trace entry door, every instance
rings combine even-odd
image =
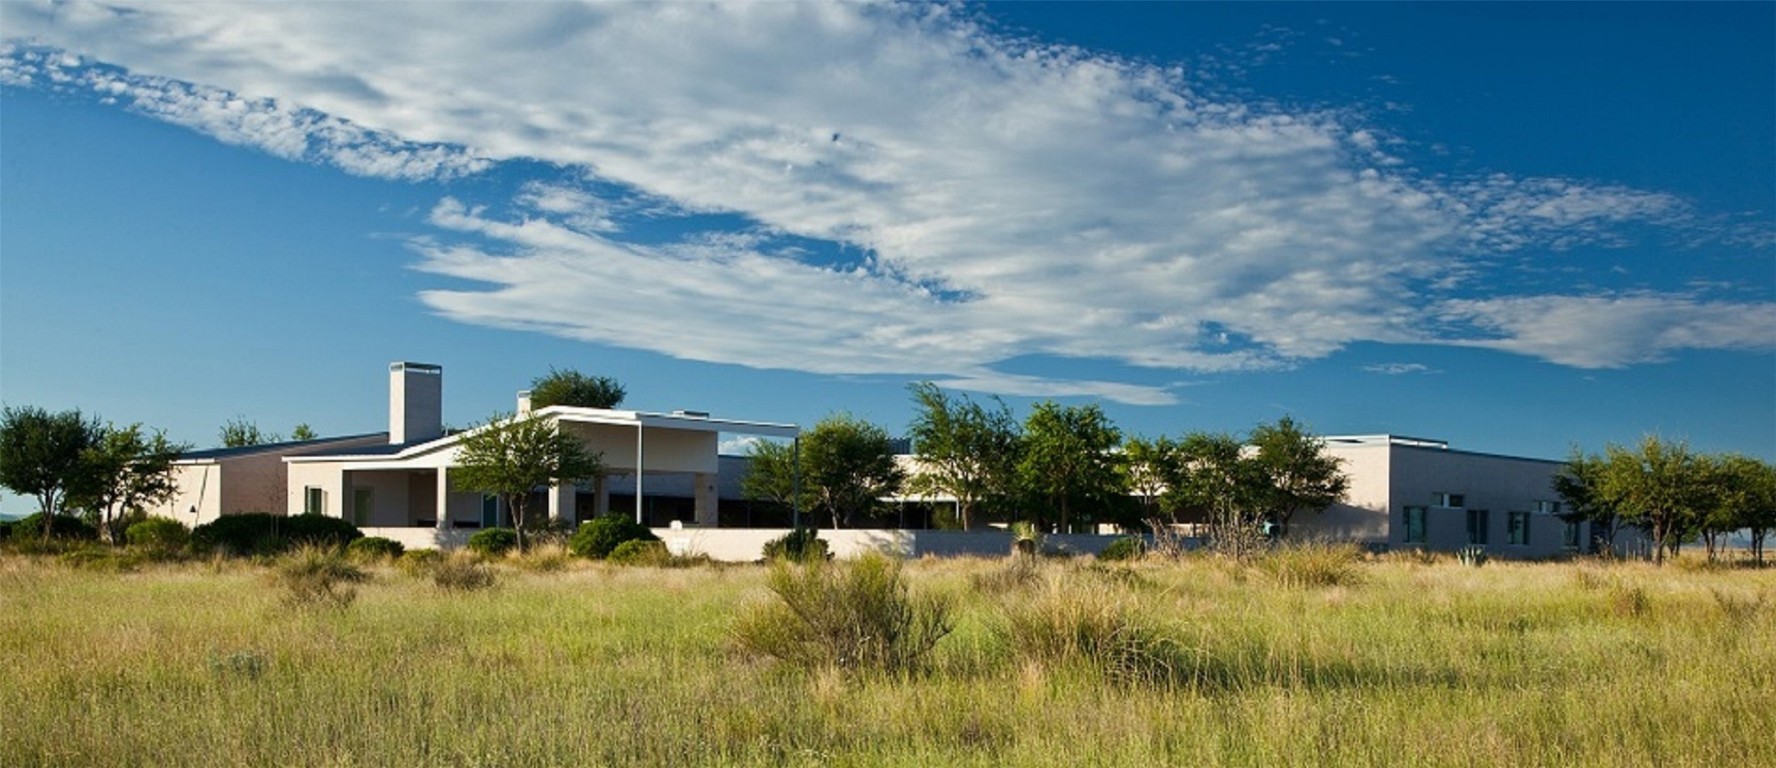
[[[361,528],[369,525],[373,509],[373,488],[354,488],[353,501],[353,523]]]

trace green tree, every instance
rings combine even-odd
[[[101,430],[97,438],[83,453],[79,482],[69,490],[69,504],[90,511],[97,517],[100,531],[113,544],[123,544],[124,529],[131,516],[145,512],[147,508],[171,498],[177,489],[173,474],[173,463],[190,446],[170,443],[161,431],[146,432],[139,423],[120,428],[109,426]]]
[[[527,516],[529,497],[535,489],[556,483],[571,484],[595,477],[601,469],[600,456],[589,453],[579,439],[561,430],[556,422],[533,416],[513,417],[498,413],[483,426],[463,433],[458,447],[457,466],[451,470],[450,478],[456,489],[492,494],[500,498],[509,511],[521,553],[528,547],[527,530],[530,526]]]
[[[1260,516],[1285,531],[1295,513],[1304,510],[1319,512],[1343,499],[1349,484],[1348,478],[1340,469],[1340,461],[1326,452],[1324,442],[1285,416],[1273,424],[1261,424],[1254,428],[1246,443],[1255,449],[1247,460],[1253,462],[1254,497]]]
[[[44,539],[50,537],[55,516],[63,513],[69,490],[82,486],[86,452],[101,438],[102,430],[96,419],[88,420],[76,409],[51,414],[40,407],[27,407],[0,409],[0,485],[22,495],[34,497],[42,514]]]
[[[239,416],[227,421],[219,431],[219,437],[223,446],[230,448],[255,446],[281,442],[283,437],[276,433],[262,431],[255,423]]]
[[[1014,494],[1021,441],[1018,425],[1002,401],[990,409],[964,396],[952,399],[932,382],[919,382],[909,387],[918,410],[909,430],[918,466],[908,483],[911,491],[928,495],[946,495],[956,500],[958,522],[964,530],[974,528],[977,522],[977,511],[1004,503]]]
[[[1719,500],[1723,511],[1727,514],[1730,529],[1745,529],[1749,532],[1752,552],[1757,563],[1763,564],[1765,543],[1771,530],[1776,528],[1776,465],[1741,455],[1729,454],[1718,458],[1718,480],[1721,485]]]
[[[1575,445],[1566,463],[1552,480],[1553,491],[1561,498],[1563,505],[1562,519],[1570,523],[1590,522],[1592,526],[1592,538],[1601,547],[1609,548],[1614,546],[1616,528],[1620,519],[1612,506],[1603,500],[1601,491],[1606,465],[1602,458],[1586,454]]]
[[[1121,442],[1121,434],[1097,405],[1063,406],[1050,400],[1035,404],[1024,425],[1022,455],[1018,465],[1018,476],[1023,487],[1050,509],[1058,511],[1058,531],[1069,532],[1072,521],[1072,511],[1076,505],[1089,505],[1098,510],[1125,491],[1124,476],[1118,471],[1115,450]],[[1044,523],[1041,505],[1032,516],[1040,527]]]
[[[1182,470],[1177,443],[1165,436],[1155,438],[1133,437],[1124,442],[1120,465],[1125,477],[1126,488],[1138,498],[1141,505],[1143,519],[1156,529],[1163,523],[1161,499],[1166,490],[1175,485]]]
[[[834,528],[852,525],[860,516],[872,514],[883,508],[882,497],[898,493],[905,475],[895,460],[891,440],[885,429],[842,412],[825,418],[800,438],[800,477],[801,501],[817,517],[823,512]],[[796,484],[794,456],[785,455],[789,447],[762,442],[755,444],[747,477],[743,482],[754,491],[755,497],[783,500],[786,490]]]
[[[1258,526],[1261,506],[1255,490],[1260,486],[1256,463],[1247,460],[1243,443],[1234,435],[1226,433],[1193,432],[1186,435],[1176,444],[1179,466],[1176,481],[1161,498],[1168,510],[1201,510],[1209,521],[1212,543],[1217,549],[1242,558],[1254,550],[1263,539]]]
[[[796,449],[793,444],[762,440],[751,442],[746,454],[749,459],[746,472],[741,481],[743,495],[752,499],[769,501],[799,510],[806,507],[807,495],[797,498],[799,482]]]
[[[1676,554],[1684,538],[1699,532],[1701,519],[1711,505],[1712,490],[1706,464],[1682,442],[1665,442],[1655,435],[1648,435],[1633,449],[1613,444],[1606,445],[1600,479],[1595,490],[1599,503],[1609,506],[1622,521],[1647,531],[1652,539],[1655,563],[1662,565],[1667,552]]]
[[[319,437],[312,428],[306,423],[299,423],[292,431],[290,439],[294,441],[305,441],[314,440]]]
[[[575,370],[557,370],[552,367],[549,374],[533,379],[530,392],[531,407],[538,409],[556,405],[605,409],[615,408],[624,400],[626,393],[625,387],[614,378],[599,376],[588,376]]]

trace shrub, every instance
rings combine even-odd
[[[523,555],[512,560],[511,563],[524,570],[539,572],[555,572],[563,570],[572,562],[572,556],[561,543],[532,543]]]
[[[1143,538],[1132,536],[1116,539],[1098,553],[1097,559],[1108,561],[1122,561],[1139,559],[1146,553],[1146,543]]]
[[[1257,563],[1257,567],[1282,585],[1296,587],[1331,586],[1355,584],[1361,580],[1361,552],[1353,545],[1303,544],[1279,547],[1265,554]]]
[[[1482,566],[1488,561],[1488,553],[1484,547],[1476,545],[1470,545],[1457,550],[1456,555],[1459,562],[1464,565],[1477,568]]]
[[[736,640],[748,650],[807,668],[838,668],[898,671],[911,669],[953,628],[950,600],[930,595],[913,596],[902,575],[900,562],[874,552],[849,563],[835,564],[820,560],[793,562],[781,560],[773,566],[767,582],[778,601],[761,605],[742,615],[735,628]]]
[[[60,554],[59,559],[64,565],[81,570],[108,572],[127,572],[136,570],[148,560],[139,552],[132,552],[106,545],[89,542],[73,546]]]
[[[319,515],[286,516],[255,512],[221,516],[192,530],[191,546],[200,551],[211,551],[235,555],[276,555],[305,545],[312,546],[343,548],[363,534],[347,520]]]
[[[577,556],[595,559],[607,558],[618,547],[627,541],[656,541],[660,540],[648,528],[622,515],[605,515],[582,524],[574,533],[569,542],[569,550]]]
[[[96,528],[78,517],[67,515],[54,515],[50,522],[50,538],[60,540],[97,540],[98,532]],[[42,513],[38,512],[12,522],[12,530],[18,540],[22,541],[34,538],[41,541],[44,522]]]
[[[395,559],[403,556],[405,549],[402,543],[383,537],[364,537],[350,542],[346,549],[347,555],[358,561],[367,562],[372,562]]]
[[[516,532],[512,528],[485,528],[470,536],[466,544],[470,551],[485,557],[498,557],[504,555],[516,547],[517,541]]]
[[[155,517],[136,522],[125,529],[125,538],[130,546],[140,548],[158,554],[171,554],[182,550],[190,540],[191,533],[187,527],[178,521],[166,518]]]
[[[970,582],[978,590],[989,593],[1002,593],[1031,588],[1043,583],[1041,563],[1034,557],[1009,557],[1003,566],[989,571],[971,574]]]
[[[618,545],[609,555],[608,561],[616,564],[640,566],[663,566],[672,559],[664,543],[657,540],[630,540]]]
[[[276,580],[287,590],[286,603],[298,607],[321,607],[344,608],[355,600],[357,590],[351,585],[368,580],[368,574],[347,560],[338,548],[324,545],[304,544],[283,557],[275,564],[273,571]]]
[[[796,528],[783,536],[769,541],[763,546],[763,557],[768,560],[786,560],[799,562],[828,559],[830,555],[827,542],[818,538],[817,530],[805,528]]]
[[[432,571],[434,586],[447,591],[466,592],[490,588],[496,584],[496,578],[493,569],[471,557],[458,555],[439,558]]]
[[[1047,665],[1081,664],[1098,670],[1117,682],[1162,684],[1190,680],[1200,674],[1194,659],[1178,641],[1147,615],[1139,612],[1133,599],[1117,588],[1105,586],[1051,584],[1035,598],[1006,604],[999,632],[1016,655]]]
[[[407,551],[400,555],[396,562],[397,566],[404,572],[411,576],[419,576],[432,573],[445,558],[445,553],[435,549],[420,549]]]

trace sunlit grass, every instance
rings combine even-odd
[[[1356,562],[1353,578],[1300,578],[1301,564],[1234,564],[1206,558],[1112,566],[1043,561],[1034,576],[998,577],[1005,560],[918,561],[906,567],[914,589],[953,600],[954,627],[916,672],[803,669],[748,655],[734,639],[736,617],[770,598],[763,567],[629,568],[583,563],[541,569],[498,561],[495,587],[467,592],[440,589],[430,576],[379,565],[348,606],[335,610],[294,609],[269,567],[223,563],[149,565],[127,574],[77,569],[52,559],[0,555],[0,765],[710,765],[857,764],[878,765],[1381,765],[1775,765],[1776,753],[1776,571],[1662,569],[1636,565],[1491,563],[1477,570],[1446,561]]]

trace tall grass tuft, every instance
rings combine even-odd
[[[953,629],[950,599],[932,594],[913,595],[903,577],[901,562],[873,552],[850,562],[832,563],[817,560],[804,563],[778,562],[772,567],[766,584],[777,599],[742,614],[734,626],[734,636],[743,648],[806,668],[866,669],[900,672],[916,669],[925,655]]]
[[[276,561],[273,570],[274,579],[286,590],[285,603],[295,607],[343,608],[350,605],[358,595],[354,585],[368,580],[368,574],[346,558],[338,547],[311,544],[301,546]]]
[[[493,569],[481,561],[476,554],[458,552],[439,559],[430,569],[432,580],[436,587],[445,591],[460,592],[478,591],[496,586],[497,578]]]
[[[1113,586],[1084,581],[1071,583],[1057,582],[1051,582],[1029,600],[1007,602],[999,632],[1017,657],[1053,668],[1081,664],[1122,683],[1170,684],[1189,680],[1195,668],[1191,655],[1174,635],[1140,608],[1128,593]]]
[[[1290,587],[1320,587],[1354,585],[1362,580],[1361,553],[1355,546],[1319,543],[1280,546],[1268,552],[1256,561],[1256,567],[1279,584]]]

